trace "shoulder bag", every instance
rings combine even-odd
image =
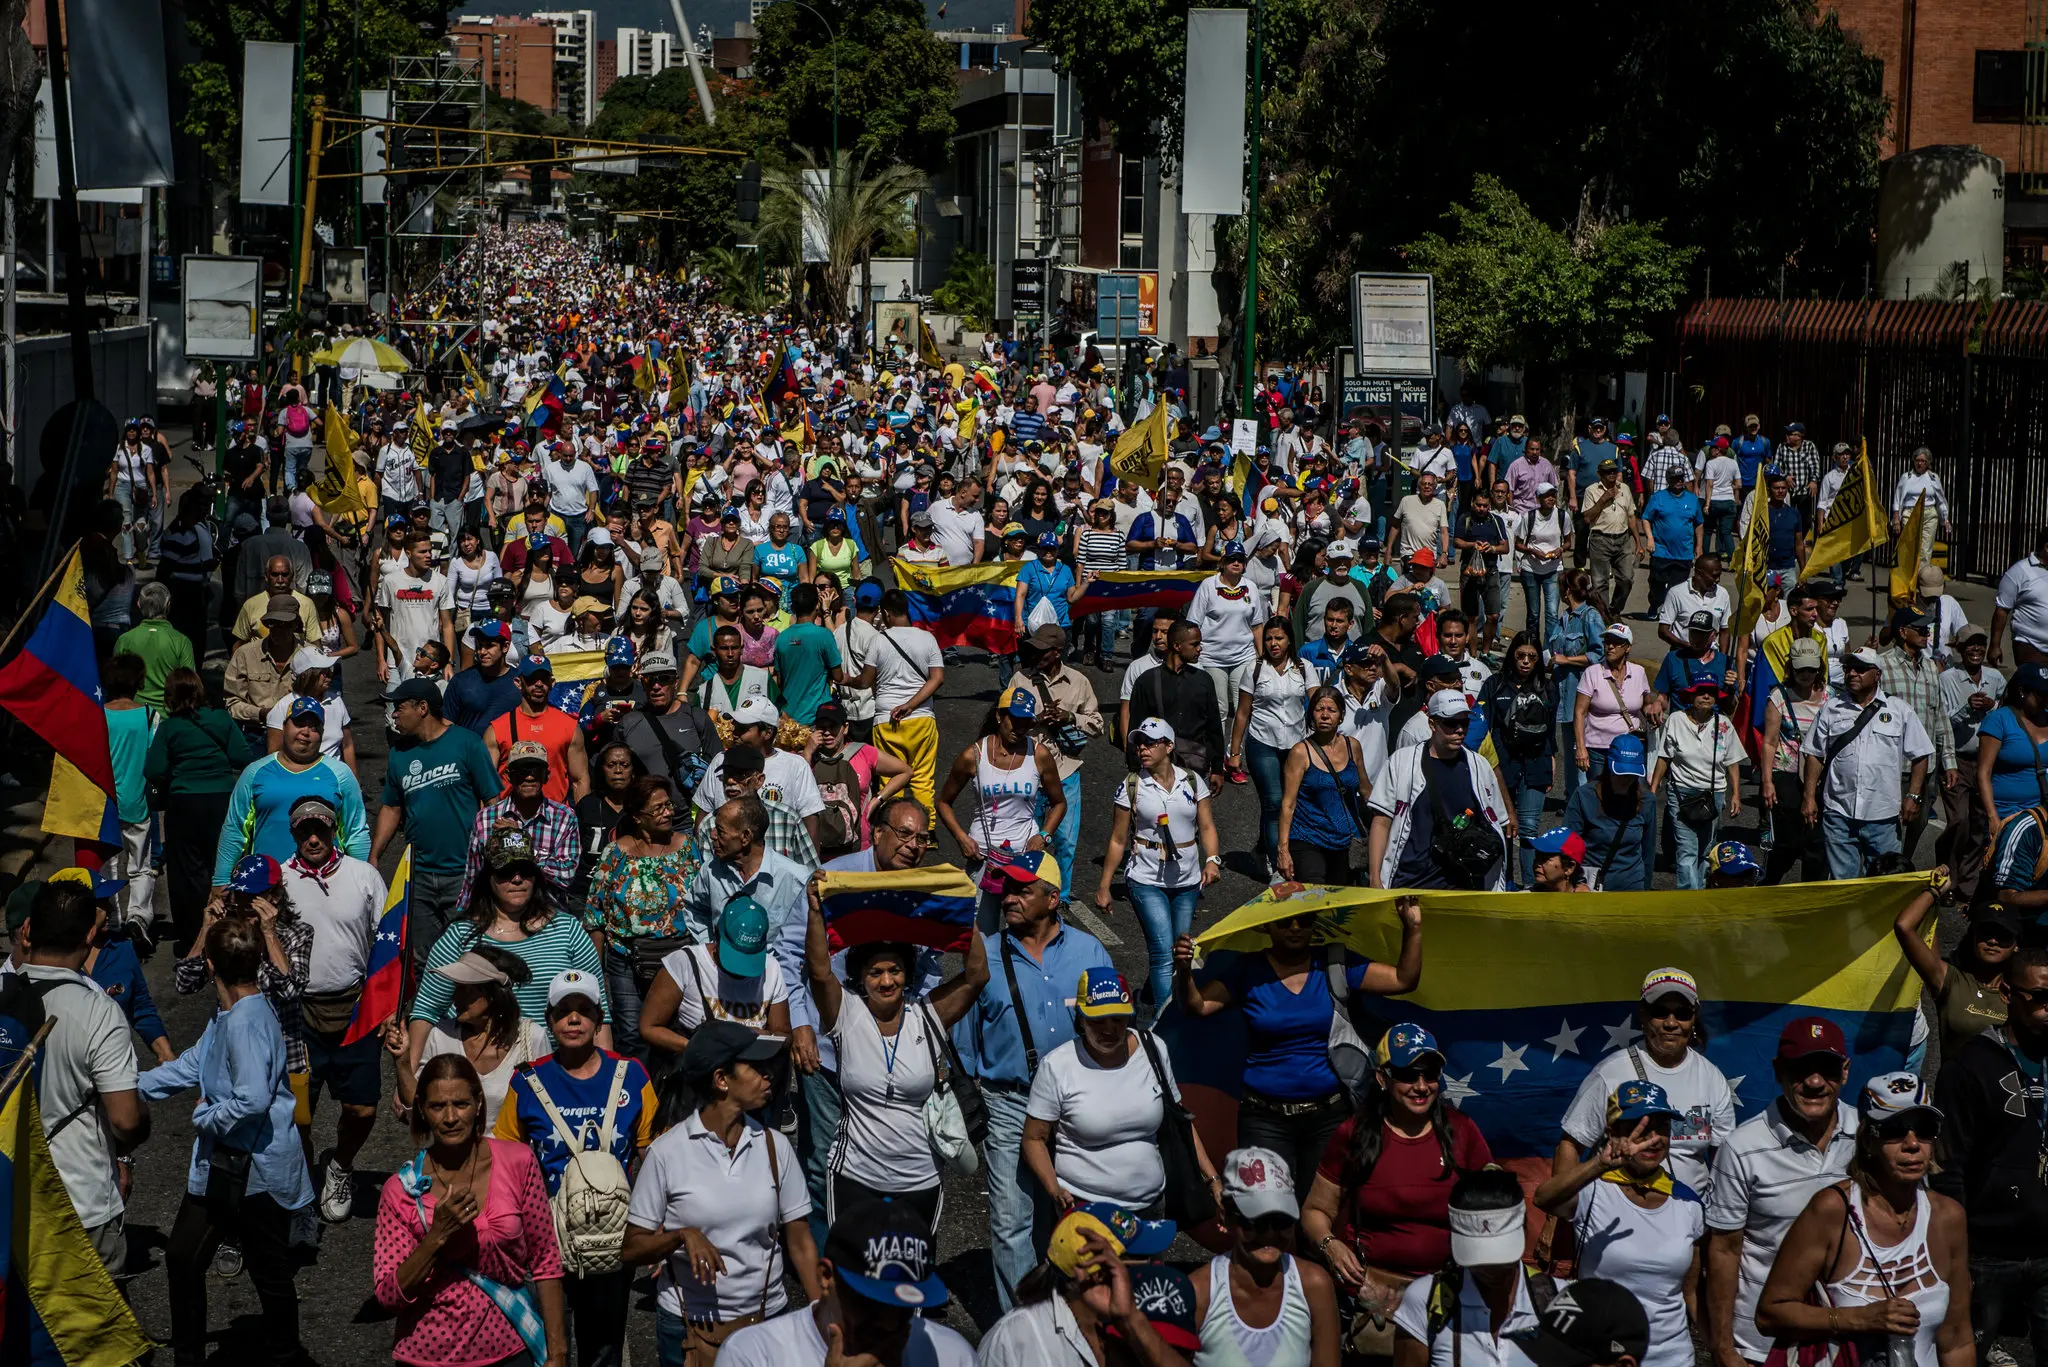
[[[979,1170],[978,1142],[967,1114],[965,1087],[972,1084],[952,1054],[949,1042],[942,1057],[941,1043],[945,1036],[936,1015],[922,999],[916,1006],[925,1029],[927,1046],[934,1072],[934,1087],[922,1106],[923,1119],[935,1153],[944,1172],[970,1178]],[[981,1138],[986,1138],[987,1112],[976,1087],[971,1098],[980,1112]]]
[[[1842,752],[1853,742],[1875,717],[1880,707],[1880,702],[1875,699],[1865,706],[1850,729],[1830,742],[1822,758],[1822,770],[1818,793],[1819,800],[1825,800],[1832,777],[1832,765]]]
[[[1351,1018],[1347,966],[1341,949],[1333,956],[1326,949],[1317,956],[1334,1004],[1326,1048],[1331,1068],[1350,1101],[1353,1113],[1359,1113],[1376,1085],[1376,1073],[1372,1054]]]
[[[1026,1063],[1027,1082],[1034,1079],[1039,1062],[1039,1054],[1036,1048],[1027,1011],[1020,995],[1013,959],[1014,949],[1009,935],[1003,932],[1000,936],[1000,956],[1012,999],[1012,1008],[1017,1020]]]
[[[1714,729],[1710,767],[1709,786],[1706,790],[1692,792],[1681,799],[1678,805],[1679,819],[1692,826],[1711,826],[1716,819],[1719,809],[1713,784],[1718,768],[1720,733],[1724,720],[1718,710],[1710,721]]]
[[[1217,1204],[1201,1171],[1195,1144],[1192,1115],[1176,1098],[1167,1080],[1154,1037],[1149,1032],[1135,1031],[1150,1065],[1161,1096],[1162,1118],[1156,1140],[1165,1174],[1164,1207],[1167,1217],[1172,1219],[1184,1230],[1189,1231],[1218,1217]]]
[[[1770,1349],[1762,1367],[1857,1367],[1863,1358],[1863,1344],[1869,1341],[1851,1337],[1794,1343],[1781,1340]],[[1816,1282],[1807,1292],[1805,1302],[1810,1305],[1825,1306],[1829,1304],[1825,1288],[1828,1273],[1836,1264],[1851,1224],[1850,1201],[1841,1184],[1834,1188],[1842,1197],[1844,1209],[1842,1228]],[[1879,1345],[1880,1360],[1885,1356],[1881,1339]]]
[[[1621,686],[1617,684],[1613,671],[1602,666],[1603,670],[1610,691],[1622,716],[1627,723],[1627,730],[1633,734],[1641,734],[1644,728],[1639,718],[1631,711],[1626,703]]]

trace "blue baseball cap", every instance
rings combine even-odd
[[[542,674],[553,676],[552,664],[544,654],[528,654],[521,661],[516,671],[517,677],[523,679]]]
[[[1204,443],[1217,441],[1222,439],[1222,433],[1220,427],[1216,425],[1211,425],[1202,432],[1200,439]]]
[[[614,636],[608,642],[606,648],[606,660],[608,666],[632,665],[636,658],[636,650],[631,640],[623,636]]]
[[[1647,776],[1646,753],[1643,741],[1634,735],[1624,734],[1611,742],[1607,754],[1607,765],[1609,770],[1618,775],[1642,778]]]
[[[1058,550],[1060,543],[1058,536],[1050,532],[1046,532],[1039,535],[1036,542],[1037,547],[1042,550]]]
[[[51,884],[74,883],[88,888],[94,901],[106,900],[118,894],[127,884],[129,880],[107,876],[102,869],[89,870],[81,866],[72,866],[52,874],[47,882]]]
[[[551,545],[551,537],[546,534],[542,533],[529,536],[526,540],[526,546],[530,552],[535,552],[545,550]]]
[[[826,511],[824,521],[828,524],[835,523],[844,524],[847,520],[847,515],[843,507],[835,506]]]
[[[287,709],[286,719],[291,722],[300,724],[309,723],[324,725],[325,709],[319,700],[310,697],[296,696]]]
[[[1174,1221],[1168,1220],[1144,1220],[1126,1209],[1107,1202],[1088,1202],[1077,1204],[1076,1209],[1092,1216],[1103,1223],[1123,1246],[1124,1254],[1137,1257],[1148,1257],[1164,1253],[1174,1240],[1178,1229]]]
[[[409,524],[409,519],[407,515],[400,513],[395,513],[388,516],[385,521],[387,530],[394,527],[402,527]]]
[[[1546,855],[1563,855],[1581,864],[1585,863],[1586,847],[1583,839],[1576,831],[1560,825],[1540,833],[1531,840],[1531,847],[1535,852]]]
[[[1708,853],[1708,873],[1729,876],[1736,876],[1758,874],[1761,870],[1753,852],[1747,844],[1740,841],[1729,840],[1716,843]]]
[[[1681,1114],[1671,1102],[1662,1086],[1644,1079],[1630,1078],[1619,1084],[1609,1098],[1607,1109],[1607,1124],[1663,1117],[1675,1119]]]
[[[1029,721],[1035,719],[1038,705],[1036,696],[1013,685],[1000,695],[996,704],[998,712],[1005,713],[1021,720]]]
[[[879,583],[873,580],[867,580],[860,583],[856,588],[854,596],[856,607],[865,609],[879,606],[884,591]]]
[[[1411,1067],[1424,1057],[1434,1057],[1441,1063],[1445,1057],[1442,1048],[1432,1033],[1421,1025],[1405,1021],[1390,1028],[1380,1041],[1375,1051],[1376,1060],[1382,1067],[1395,1068]]]
[[[282,868],[277,860],[267,855],[253,854],[243,858],[235,866],[228,885],[234,891],[251,895],[260,895],[274,890],[282,883]]]
[[[770,920],[765,908],[754,898],[741,896],[728,903],[720,917],[717,932],[717,954],[720,968],[741,978],[757,979],[763,976]]]
[[[469,630],[471,636],[480,640],[490,640],[495,641],[509,639],[511,632],[508,624],[498,618],[488,618],[473,623]]]
[[[1223,544],[1220,553],[1220,560],[1227,562],[1231,560],[1248,560],[1248,555],[1244,542],[1237,540],[1231,540]]]
[[[913,1312],[947,1303],[949,1293],[937,1273],[934,1240],[928,1224],[912,1205],[899,1201],[867,1201],[849,1210],[842,1208],[827,1235],[822,1253],[832,1264],[837,1283],[858,1296],[879,1305]]]
[[[1135,1008],[1129,989],[1122,976],[1113,967],[1093,966],[1084,970],[1077,985],[1076,1009],[1083,1017],[1092,1019],[1135,1015]]]

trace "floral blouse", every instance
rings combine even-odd
[[[682,926],[681,915],[686,895],[701,866],[701,854],[695,838],[686,834],[681,845],[671,853],[657,856],[631,856],[615,843],[604,848],[590,874],[586,915],[590,925],[619,940],[675,937],[688,932]]]

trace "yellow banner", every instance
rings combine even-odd
[[[1764,581],[1768,566],[1769,538],[1769,500],[1766,480],[1760,470],[1750,504],[1748,524],[1735,549],[1733,566],[1738,586],[1737,618],[1732,637],[1738,640],[1744,638],[1762,611],[1765,598]]]
[[[1170,455],[1170,440],[1167,405],[1157,402],[1148,417],[1119,436],[1110,458],[1111,470],[1118,480],[1149,486],[1156,482]]]
[[[331,518],[339,518],[367,512],[356,488],[356,472],[353,452],[357,439],[338,409],[331,402],[326,409],[324,427],[325,471],[308,492],[316,505]]]
[[[1890,573],[1889,596],[1893,607],[1909,606],[1914,599],[1919,571],[1923,567],[1924,527],[1927,497],[1923,491],[1905,523],[1895,548],[1894,565]]]
[[[1884,539],[1886,519],[1871,470],[1866,441],[1816,533],[1808,559],[1801,574],[1809,580],[1860,555]]]

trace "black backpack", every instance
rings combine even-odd
[[[27,1049],[48,1018],[43,999],[57,985],[56,981],[33,978],[23,972],[14,972],[0,979],[0,1075],[5,1075]],[[39,1053],[35,1067],[39,1070],[41,1057]]]
[[[1430,850],[1440,871],[1454,889],[1482,890],[1489,886],[1492,870],[1504,860],[1507,849],[1503,838],[1482,813],[1468,808],[1455,814],[1448,811],[1439,787],[1429,767],[1422,770],[1433,814]],[[1417,758],[1419,766],[1426,763],[1427,753]]]
[[[1554,708],[1542,692],[1529,689],[1512,689],[1506,698],[1504,737],[1508,750],[1518,758],[1531,757],[1541,753],[1551,737],[1555,725]]]

